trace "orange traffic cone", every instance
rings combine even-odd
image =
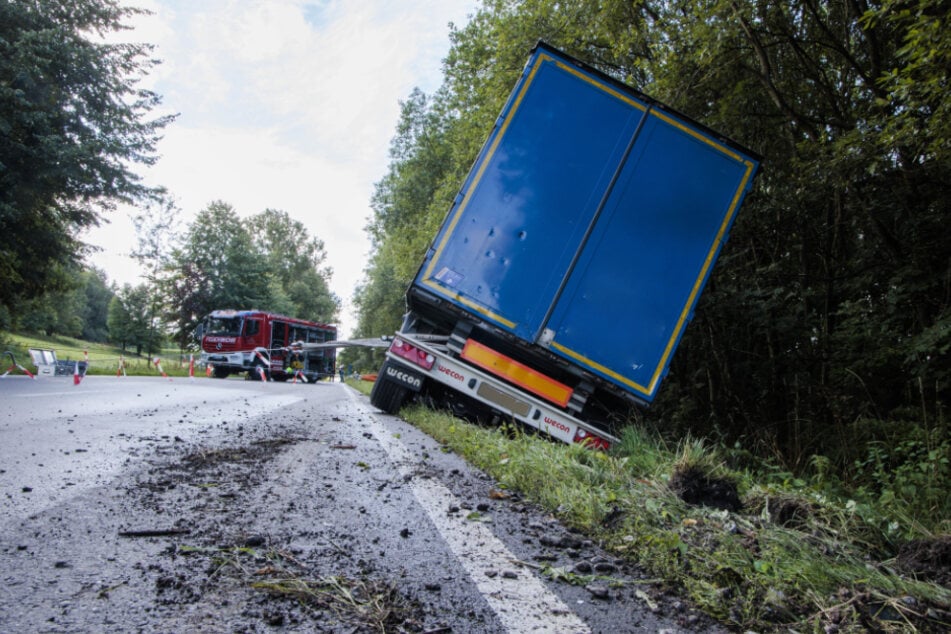
[[[74,374],[73,378],[74,382],[74,385],[79,385],[81,381],[82,377],[79,373],[78,367],[80,362],[76,361],[74,365]]]
[[[161,359],[157,357],[153,360],[153,363],[158,371],[159,371],[164,378],[171,380],[171,378],[166,374],[161,365]]]

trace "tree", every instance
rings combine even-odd
[[[391,251],[387,249],[379,249],[374,253],[367,269],[365,282],[354,291],[354,303],[358,313],[358,322],[353,336],[373,338],[394,333],[398,331],[405,308],[404,295],[409,281],[398,278],[391,260]],[[372,348],[355,348],[347,351],[346,359],[360,368],[378,368],[383,361],[383,351]]]
[[[16,328],[24,331],[42,333],[48,336],[57,335],[72,337],[80,337],[83,325],[81,316],[83,295],[82,290],[73,288],[73,290],[50,293],[30,300],[19,302],[16,307]]]
[[[127,306],[126,298],[131,292],[130,285],[126,285],[111,298],[108,307],[107,322],[109,341],[122,347],[123,352],[134,341],[131,315]]]
[[[128,202],[158,197],[160,190],[145,186],[132,170],[135,164],[151,164],[155,159],[155,147],[160,132],[174,117],[149,117],[160,101],[157,95],[137,85],[155,64],[149,45],[108,43],[100,36],[120,30],[125,19],[140,12],[111,0],[25,0],[0,2],[0,304],[9,306],[18,299],[28,299],[66,286],[68,263],[78,260],[86,248],[76,236],[81,229],[98,224],[104,212],[111,210],[118,201]]]
[[[108,304],[113,294],[107,283],[105,273],[95,268],[84,268],[64,274],[67,284],[67,290],[54,290],[28,300],[21,300],[15,303],[10,326],[16,329],[29,332],[42,332],[48,335],[56,334],[82,338],[91,341],[107,341],[106,317]]]
[[[863,27],[873,32],[884,25],[898,34],[900,47],[895,51],[895,64],[885,69],[878,82],[894,105],[883,127],[880,141],[884,151],[895,146],[914,147],[915,153],[941,161],[951,159],[951,105],[947,98],[949,88],[948,71],[951,66],[951,32],[947,30],[948,8],[942,0],[920,0],[916,2],[901,0],[886,0],[877,7],[868,9],[863,16]]]
[[[93,267],[84,271],[81,275],[83,282],[82,288],[85,298],[81,314],[82,322],[82,329],[81,338],[88,341],[97,342],[104,342],[108,340],[108,326],[107,321],[108,307],[115,293],[108,285],[106,274],[99,269]]]
[[[201,319],[212,310],[226,308],[259,308],[270,298],[270,281],[265,254],[256,247],[242,221],[232,206],[222,201],[215,201],[198,213],[195,220],[188,228],[181,240],[181,246],[173,250],[162,273],[161,285],[167,320],[175,325],[176,339],[183,345],[193,338],[194,331]]]
[[[124,352],[128,347],[134,347],[136,355],[141,355],[144,349],[148,357],[159,349],[164,338],[162,324],[151,308],[150,302],[155,293],[144,284],[133,286],[126,284],[116,294],[110,302],[108,310],[109,341],[121,346]]]
[[[332,275],[332,269],[325,265],[327,255],[323,241],[316,237],[311,237],[302,222],[292,219],[286,211],[267,209],[247,220],[248,230],[258,249],[266,255],[270,272],[276,282],[272,290],[271,310],[292,316],[316,321],[331,322],[336,321],[339,310],[339,300],[330,292],[328,282]]]
[[[164,272],[172,267],[172,256],[179,237],[176,232],[179,220],[179,210],[175,204],[165,199],[148,205],[133,217],[137,240],[137,244],[131,254],[145,269],[146,287],[151,293],[148,304],[152,322],[161,322],[163,327],[170,321],[176,324],[176,316],[169,314],[167,308],[170,294],[191,293],[190,289],[183,287],[180,279],[172,283],[164,277]],[[188,348],[188,336],[178,336],[178,341],[182,350]],[[185,284],[191,281],[190,270],[184,272]]]
[[[356,335],[369,337],[393,333],[398,329],[405,306],[403,296],[417,270],[419,263],[451,201],[459,182],[452,166],[450,143],[441,124],[445,120],[443,114],[434,110],[428,97],[420,89],[415,89],[407,100],[401,103],[401,115],[390,149],[391,162],[388,172],[376,185],[371,204],[374,213],[367,227],[373,248],[364,283],[354,292],[354,301],[359,313]],[[370,367],[381,354],[369,350],[350,353],[358,365]]]

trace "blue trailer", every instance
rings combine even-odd
[[[759,167],[759,158],[752,152],[551,47],[537,45],[407,292],[408,313],[390,348],[371,397],[373,405],[392,413],[417,393],[436,393],[461,406],[515,419],[565,441],[606,446],[615,441],[619,415],[633,404],[648,405],[653,401],[729,230]]]

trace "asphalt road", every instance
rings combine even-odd
[[[338,382],[310,385],[229,380],[87,377],[77,387],[70,377],[32,380],[11,376],[0,380],[0,632],[582,632],[709,631],[714,626],[679,600],[516,495],[501,491],[492,480],[400,419],[375,411],[363,396]]]

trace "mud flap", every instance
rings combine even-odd
[[[400,364],[397,364],[387,361],[384,365],[377,380],[384,379],[414,392],[419,392],[422,388],[425,378],[418,373]]]
[[[402,406],[410,397],[413,392],[419,392],[422,387],[424,379],[421,375],[399,364],[387,360],[379,372],[370,395],[371,404],[389,414],[397,414]]]

